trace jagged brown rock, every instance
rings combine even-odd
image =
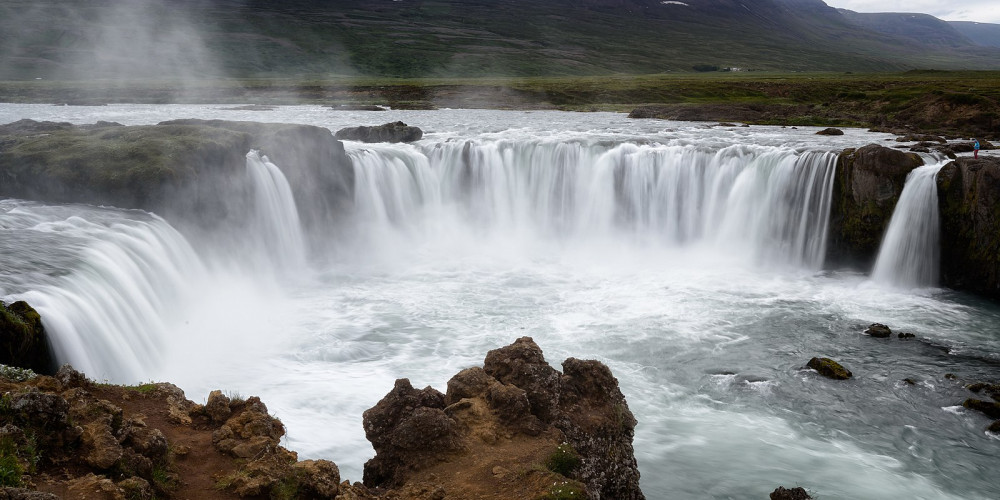
[[[417,392],[406,379],[397,380],[395,388],[373,408],[365,412],[365,430],[377,454],[365,467],[365,486],[391,488],[412,498],[433,498],[440,493],[446,497],[479,495],[483,498],[532,498],[549,494],[548,488],[580,489],[588,498],[643,499],[632,443],[636,422],[610,370],[599,362],[567,358],[561,373],[548,365],[540,349],[530,337],[522,337],[509,346],[489,351],[482,368],[463,369],[448,382],[448,395],[443,395],[429,387]],[[542,467],[561,446],[568,446],[580,460],[567,478]],[[439,481],[457,468],[481,478],[477,484]],[[423,450],[415,449],[407,436],[426,434],[421,440],[436,451],[430,461]]]

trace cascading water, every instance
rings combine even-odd
[[[409,146],[350,151],[356,168],[358,211],[366,227],[384,231],[419,228],[455,232],[454,223],[467,227],[467,234],[511,239],[612,240],[623,238],[666,247],[706,246],[734,255],[748,255],[763,263],[818,269],[823,261],[835,157],[832,153],[799,153],[792,149],[734,146],[713,152],[693,146],[590,145],[580,142],[488,142],[450,142],[431,145],[422,151]]]
[[[893,213],[872,272],[872,279],[877,282],[905,288],[936,286],[939,273],[939,236],[940,230],[936,176],[945,163],[941,162],[916,168],[908,174],[902,193]]]
[[[105,219],[93,209],[86,209],[87,216],[65,215],[85,210],[47,210],[43,207],[24,206],[17,211],[29,216],[21,220],[31,223],[16,228],[19,233],[34,232],[50,235],[67,246],[71,240],[79,249],[62,258],[72,262],[70,273],[53,277],[36,277],[41,283],[20,295],[39,311],[49,332],[57,360],[71,364],[95,378],[122,381],[132,381],[160,365],[163,361],[159,353],[171,338],[173,311],[184,310],[197,289],[192,278],[204,276],[205,271],[201,261],[185,239],[163,220],[138,212],[130,214],[128,219],[118,218]]]
[[[290,185],[280,169],[265,156],[261,156],[258,151],[254,150],[246,154],[246,166],[249,183],[253,193],[254,208],[248,236],[256,241],[253,247],[263,251],[261,264],[266,268],[272,268],[281,274],[303,269],[306,261],[306,246],[298,212]]]

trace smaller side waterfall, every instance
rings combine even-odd
[[[939,238],[940,228],[936,176],[944,162],[916,168],[908,174],[902,194],[897,204],[881,246],[872,274],[873,281],[905,288],[933,286],[937,284],[939,272]]]
[[[304,267],[306,260],[306,245],[296,205],[290,185],[280,169],[257,151],[253,150],[246,155],[247,173],[252,191],[254,205],[250,235],[257,240],[257,247],[265,253],[262,257],[270,262],[270,267],[281,270],[300,269]]]

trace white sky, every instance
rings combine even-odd
[[[824,0],[826,4],[832,7],[849,9],[858,12],[909,12],[929,14],[947,21],[973,21],[1000,24],[1000,0]]]

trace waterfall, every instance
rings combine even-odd
[[[261,252],[265,265],[279,271],[302,269],[306,261],[306,245],[297,209],[290,185],[280,169],[265,156],[261,156],[258,151],[252,150],[246,156],[247,175],[253,195],[254,206],[249,235]]]
[[[737,145],[714,151],[692,146],[676,146],[543,141],[482,141],[432,143],[423,147],[389,145],[371,146],[349,151],[356,171],[356,214],[367,231],[416,232],[431,238],[440,221],[448,221],[448,237],[454,237],[457,225],[473,237],[553,239],[566,242],[630,240],[640,244],[679,248],[703,246],[752,258],[761,263],[818,269],[823,263],[836,154],[799,151],[786,148]]]
[[[894,211],[881,246],[872,274],[874,281],[904,288],[935,286],[939,276],[939,238],[940,228],[936,176],[944,162],[916,168],[908,174],[903,190]]]
[[[67,362],[96,379],[135,382],[139,374],[146,373],[163,363],[160,354],[174,320],[196,294],[195,280],[205,275],[204,266],[187,241],[163,219],[153,217],[146,220],[108,223],[94,222],[74,216],[62,221],[41,223],[30,230],[58,234],[63,238],[73,238],[85,242],[73,271],[21,295],[39,311],[49,334],[56,357],[61,362]]]

